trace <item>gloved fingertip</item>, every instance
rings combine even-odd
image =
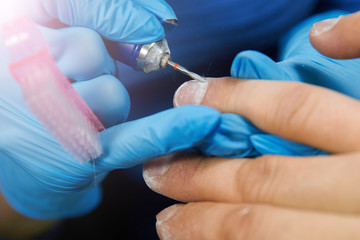
[[[214,134],[220,124],[220,120],[221,113],[218,111],[209,107],[189,105],[164,111],[150,116],[133,121],[126,122],[105,130],[100,135],[103,146],[104,153],[99,160],[99,166],[107,170],[121,168],[128,168],[176,151],[186,150],[199,145]]]
[[[177,20],[176,14],[175,13],[171,6],[166,1],[160,0],[155,0],[151,1],[145,0],[135,0],[138,4],[152,13],[156,16],[162,21],[165,22],[169,19]]]
[[[107,128],[117,124],[125,121],[130,111],[130,99],[127,91],[120,81],[114,77],[110,75],[105,75],[100,77],[99,77],[92,80],[74,83],[73,85],[74,87],[93,111],[99,118]]]
[[[231,67],[231,74],[233,77],[251,79],[271,79],[282,80],[286,72],[278,66],[276,62],[266,55],[262,53],[255,51],[243,51],[238,54],[235,58]]]
[[[137,44],[153,42],[161,39],[165,37],[165,32],[171,31],[178,23],[177,17],[174,11],[171,7],[166,1],[160,0],[155,0],[151,1],[145,0],[134,0],[132,5],[136,6],[137,11],[131,11],[131,14],[135,16],[131,18],[134,23],[132,25],[140,28],[138,32],[131,31],[132,38],[122,39],[122,41]],[[149,19],[145,21],[145,14]],[[144,20],[139,22],[139,19]]]

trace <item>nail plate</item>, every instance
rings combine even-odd
[[[329,31],[337,24],[342,17],[342,16],[337,17],[339,18],[333,18],[321,21],[314,24],[311,30],[310,34],[314,36],[317,36]]]
[[[165,209],[159,213],[156,217],[157,220],[156,225],[158,232],[158,233],[161,238],[162,239],[166,240],[169,239],[173,239],[170,225],[167,224],[168,220],[170,220],[178,211],[178,210],[183,206],[179,204],[175,204]]]
[[[159,213],[158,214],[156,217],[158,223],[156,224],[160,225],[165,222],[169,220],[170,218],[174,216],[177,211],[178,211],[181,206],[180,204],[175,204],[165,209]]]
[[[194,80],[185,83],[179,87],[174,96],[174,106],[178,107],[179,106],[191,104],[198,105],[201,103],[205,95],[207,89],[208,83],[209,82],[202,82]]]
[[[171,160],[172,159],[167,156],[163,156],[165,157],[160,157],[154,160],[144,164],[144,166],[143,177],[146,183],[149,187],[150,188],[154,190],[159,190],[161,186],[161,179],[158,177],[166,173],[170,166],[170,162]]]

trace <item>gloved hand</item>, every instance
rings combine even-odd
[[[177,19],[175,14],[171,7],[163,0],[154,0],[150,1],[144,0],[125,0],[121,1],[105,0],[29,0],[22,3],[25,12],[29,14],[34,20],[40,24],[51,25],[55,19],[66,25],[87,27],[94,30],[107,39],[116,41],[136,44],[147,43],[159,40],[165,36],[163,25],[167,23],[171,25],[173,21]]]
[[[74,160],[38,122],[27,107],[23,99],[20,88],[8,72],[9,56],[1,40],[0,43],[0,175],[1,191],[11,206],[26,216],[42,219],[55,219],[78,216],[87,213],[97,206],[101,198],[100,182],[110,170],[117,168],[127,168],[158,156],[199,144],[218,127],[220,116],[218,112],[212,109],[199,107],[192,107],[172,110],[144,119],[119,125],[115,125],[125,120],[129,110],[129,99],[125,89],[118,80],[109,74],[114,72],[114,63],[106,51],[101,38],[96,32],[87,28],[73,27],[56,30],[38,26],[51,46],[51,52],[61,70],[70,78],[83,81],[75,83],[74,86],[108,129],[101,133],[104,154],[93,163],[81,164]],[[88,23],[102,28],[101,21],[105,21],[106,11],[100,13],[105,14],[96,19],[94,14],[89,14],[86,4],[74,9],[62,8],[62,3],[67,4],[90,3],[90,1],[39,1],[47,11],[52,12],[65,22],[67,17],[78,16],[80,20],[70,23],[81,25],[81,16],[90,15],[95,22]],[[129,40],[126,26],[123,32],[113,29],[102,29],[109,35]],[[155,5],[147,4],[147,9],[161,4],[165,5],[163,1],[151,1]],[[140,28],[144,25],[133,21],[133,25],[128,27]],[[141,35],[140,31],[137,39],[143,40],[147,38],[147,34]],[[98,6],[105,1],[91,1],[93,5]],[[1,11],[6,15],[7,8],[0,7]],[[158,25],[152,25],[150,20],[150,29],[156,29]],[[162,37],[155,31],[154,38]],[[109,5],[123,3],[114,1]],[[135,8],[142,13],[145,9]],[[129,1],[127,6],[136,3]],[[119,8],[126,14],[131,13]],[[67,16],[67,11],[72,11]],[[7,18],[1,18],[2,22]]]
[[[185,149],[197,144],[212,134],[218,125],[220,114],[215,110],[204,107],[192,107],[175,109],[147,118],[110,127],[116,123],[125,120],[128,110],[129,102],[125,90],[117,79],[109,75],[105,75],[92,79],[83,75],[81,76],[85,81],[74,84],[74,86],[105,124],[109,128],[102,132],[100,137],[103,146],[104,154],[93,163],[80,164],[70,156],[38,122],[28,109],[23,101],[19,87],[8,73],[6,52],[1,43],[1,60],[0,79],[1,83],[0,94],[0,175],[1,189],[8,202],[16,209],[23,214],[34,218],[49,219],[79,216],[90,211],[99,203],[101,197],[100,182],[110,170],[117,168],[127,168],[153,158],[176,150]],[[56,36],[67,37],[74,37],[72,42],[76,47],[77,36],[91,38],[95,33],[90,34],[89,30],[80,28],[70,28],[59,32],[48,29],[43,29],[43,33],[50,39],[56,40]],[[69,45],[62,46],[62,53],[59,59],[66,61],[78,61],[80,56],[89,59],[86,54],[74,52],[74,47],[69,41]],[[89,48],[101,49],[101,42],[94,41],[98,44],[89,44]],[[74,69],[63,69],[65,73]],[[57,46],[52,45],[52,49],[56,50]],[[74,60],[71,56],[79,56]]]
[[[283,38],[280,48],[279,62],[275,62],[264,54],[254,51],[245,51],[238,54],[233,63],[231,70],[231,75],[240,78],[297,81],[327,87],[360,100],[359,81],[353,81],[360,73],[360,59],[344,60],[337,60],[326,57],[321,54],[312,47],[309,40],[309,31],[314,23],[329,18],[333,18],[346,13],[342,11],[332,11],[325,13],[316,15],[303,22],[297,26]],[[312,153],[312,149],[305,146],[296,144],[276,137],[262,134],[256,134],[250,137],[254,147],[262,153],[286,154],[297,155],[302,152]]]

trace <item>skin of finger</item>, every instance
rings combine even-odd
[[[261,205],[243,205],[205,202],[191,203],[177,207],[175,214],[157,222],[157,231],[161,240],[200,239],[212,240],[231,239],[245,240],[249,239],[266,240],[274,239],[281,240],[301,240],[306,239],[311,240],[326,239],[330,240],[335,239],[360,239],[360,231],[358,227],[360,223],[359,217],[293,210]]]
[[[182,202],[199,201],[210,201],[221,202],[266,204],[287,207],[346,213],[360,213],[360,191],[357,186],[360,179],[358,172],[360,165],[360,154],[300,158],[270,155],[260,157],[256,159],[234,159],[212,158],[190,154],[178,153],[168,156],[170,163],[164,174],[150,177],[146,175],[149,163],[144,165],[144,178],[149,187],[159,193]]]
[[[201,102],[202,105],[207,105],[215,108],[223,112],[236,113],[248,119],[258,127],[265,131],[293,141],[305,144],[333,153],[356,151],[360,150],[360,143],[357,136],[360,134],[360,126],[358,123],[360,119],[360,102],[331,90],[303,83],[293,82],[258,80],[242,80],[235,78],[225,78],[209,79],[206,93]]]
[[[354,14],[343,16],[332,29],[323,33],[319,35],[310,34],[310,40],[313,46],[321,53],[329,57],[334,58],[342,59],[351,58],[355,58],[360,57],[360,11]]]

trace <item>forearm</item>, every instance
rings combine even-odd
[[[42,220],[38,220],[26,217],[22,215],[13,209],[7,202],[4,198],[0,192],[0,238],[24,239],[36,236],[41,234],[45,232],[58,222],[55,220],[50,221]]]

